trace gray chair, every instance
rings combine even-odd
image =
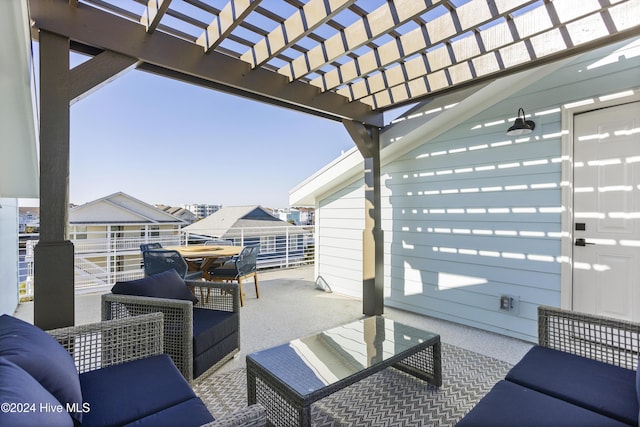
[[[222,266],[209,269],[207,281],[218,282],[237,281],[240,292],[240,301],[242,307],[244,304],[244,295],[242,287],[242,281],[249,277],[253,277],[255,286],[256,297],[259,298],[259,293],[256,263],[259,248],[258,244],[253,246],[247,246],[236,256],[225,262]]]
[[[219,238],[217,239],[206,240],[204,243],[205,246],[233,246],[233,241]]]
[[[142,252],[149,250],[153,250],[162,249],[162,245],[160,243],[154,242],[152,243],[150,243],[140,244],[140,248]]]
[[[149,276],[166,271],[174,268],[178,274],[185,280],[197,280],[203,278],[202,271],[189,271],[187,262],[178,251],[172,250],[147,250],[142,252],[144,265],[145,276]]]

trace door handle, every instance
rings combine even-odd
[[[586,242],[586,239],[584,238],[576,238],[575,245],[578,246],[594,245],[595,243]]]

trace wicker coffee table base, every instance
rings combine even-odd
[[[301,396],[285,385],[279,378],[275,377],[255,363],[249,356],[247,360],[247,378],[248,400],[249,404],[259,403],[266,409],[269,426],[284,427],[302,426],[307,427],[311,425],[311,405],[315,402],[388,367],[394,367],[437,386],[442,386],[441,345],[439,335],[434,340],[417,345],[409,351],[369,368],[364,369],[356,374],[342,381],[327,386],[305,396]]]

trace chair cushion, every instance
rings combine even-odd
[[[193,354],[196,356],[205,351],[228,336],[233,334],[239,332],[239,313],[199,308],[193,308]]]
[[[83,400],[77,369],[71,356],[54,338],[36,326],[5,314],[0,317],[0,357],[3,357],[19,366],[27,372],[62,404],[75,404],[77,408],[81,408]],[[80,424],[82,420],[83,412],[71,412],[71,417]]]
[[[182,278],[175,270],[171,269],[163,272],[145,277],[140,279],[129,281],[118,282],[112,287],[111,292],[115,294],[119,294],[174,299],[189,300],[196,304],[198,300],[192,293]]]
[[[168,356],[163,354],[87,372],[80,374],[80,381],[85,399],[90,405],[90,411],[85,413],[82,426],[116,426],[128,424],[187,401],[196,397],[192,389]],[[187,413],[184,418],[189,418]]]
[[[639,408],[640,409],[640,363],[640,358],[639,358],[636,370],[636,396],[638,400],[639,406]],[[639,411],[638,418],[638,425],[640,425],[640,411]]]
[[[193,361],[193,377],[197,378],[226,357],[239,351],[239,332],[238,332],[225,338],[213,346],[194,356]]]
[[[638,420],[639,409],[635,386],[636,373],[632,370],[622,368],[590,359],[543,347],[535,346],[507,373],[506,380],[510,381],[621,421],[630,424],[636,424]]]
[[[66,410],[66,405],[61,404],[58,400],[27,372],[17,365],[5,358],[0,357],[0,401],[3,406],[0,412],[0,426],[34,426],[71,427],[75,424]]]
[[[564,427],[587,426],[591,427],[604,426],[611,427],[627,425],[597,413],[510,382],[502,380],[496,384],[464,418],[455,427],[536,427],[545,426]]]
[[[214,421],[214,417],[210,414],[205,405],[200,398],[195,397],[186,401],[130,423],[124,427],[173,427],[177,426],[184,427],[198,427]]]

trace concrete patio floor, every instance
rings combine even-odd
[[[322,291],[316,288],[313,275],[315,269],[311,267],[259,271],[260,299],[256,299],[252,281],[244,285],[245,305],[241,310],[241,351],[238,356],[221,368],[218,373],[244,367],[246,354],[362,318],[362,300],[347,296]],[[440,334],[443,342],[513,364],[517,362],[533,344],[527,342],[433,318],[386,307],[384,316],[394,320]],[[76,295],[75,315],[76,325],[100,321],[100,293]],[[20,303],[15,313],[16,317],[33,323],[33,302]]]

